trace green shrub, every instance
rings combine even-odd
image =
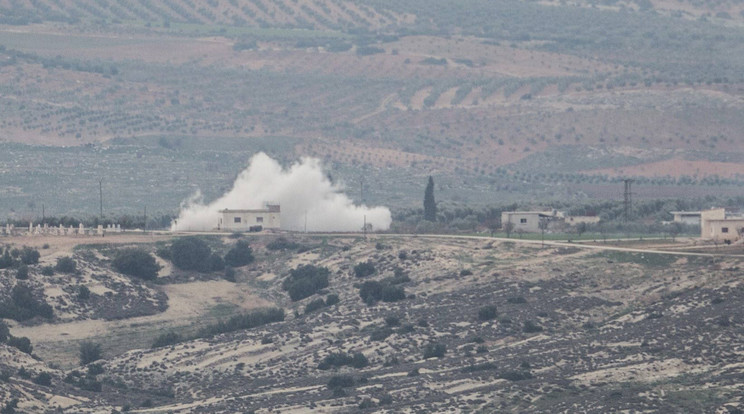
[[[10,335],[10,332],[8,327],[6,323],[1,319],[0,320],[0,343],[5,343]]]
[[[0,303],[0,318],[8,318],[20,321],[31,319],[38,316],[48,319],[53,318],[53,310],[51,306],[43,302],[34,299],[31,289],[26,285],[19,283],[11,289],[11,296],[9,301],[7,300]]]
[[[543,331],[543,328],[532,321],[528,320],[524,322],[523,328],[523,332],[528,333],[535,333]]]
[[[382,289],[381,298],[382,302],[395,302],[400,301],[406,299],[405,291],[402,287],[398,286],[385,285]]]
[[[328,278],[330,271],[324,267],[318,267],[311,265],[303,265],[290,271],[290,275],[283,281],[282,288],[288,292],[292,301],[297,301],[308,297],[314,294],[319,290],[328,286]]]
[[[358,408],[361,409],[366,409],[375,407],[375,405],[373,401],[369,398],[365,398],[359,403]]]
[[[22,263],[27,265],[36,264],[39,262],[40,254],[38,250],[25,246],[24,246],[19,255]]]
[[[152,280],[157,277],[160,267],[153,256],[148,252],[142,249],[136,248],[124,249],[118,252],[112,263],[113,268],[119,272],[129,276],[137,277],[146,280]]]
[[[326,296],[325,305],[328,306],[332,306],[339,303],[340,301],[339,296],[336,294],[330,294]]]
[[[47,276],[53,276],[54,274],[54,267],[49,265],[47,266],[42,267],[41,272],[42,275]]]
[[[355,275],[360,278],[369,276],[375,274],[376,270],[373,264],[369,261],[367,262],[363,262],[358,264],[354,266],[353,270]]]
[[[87,365],[87,364],[101,359],[102,354],[101,345],[97,343],[85,341],[80,344],[79,351],[79,360],[81,365]]]
[[[29,338],[25,337],[18,337],[10,336],[7,340],[7,345],[18,349],[22,352],[29,354],[31,354],[33,350],[33,347],[31,343]]]
[[[201,329],[197,335],[199,337],[207,337],[215,335],[244,329],[248,329],[267,324],[284,320],[284,310],[279,308],[265,308],[255,310],[244,314],[232,316],[226,323],[221,321],[216,324]]]
[[[78,291],[77,298],[81,301],[85,301],[89,299],[90,297],[90,290],[85,286],[82,285],[78,287]]]
[[[254,261],[253,251],[248,242],[243,240],[239,240],[228,252],[225,256],[225,263],[232,267],[241,267],[249,264]]]
[[[16,272],[16,279],[21,280],[27,280],[28,278],[28,266],[24,264],[21,264],[18,268]]]
[[[429,343],[425,348],[423,354],[424,359],[435,358],[443,358],[446,352],[446,345],[439,343]]]
[[[478,318],[482,321],[486,321],[494,319],[498,316],[497,307],[494,305],[489,305],[480,308],[478,314]]]
[[[520,381],[534,378],[530,372],[526,371],[508,371],[501,374],[500,377],[507,380],[512,381]]]
[[[365,355],[364,355],[360,352],[358,352],[353,355],[352,360],[351,366],[355,368],[360,369],[365,367],[369,365],[369,362]]]
[[[46,386],[51,386],[52,378],[52,377],[49,373],[45,372],[40,372],[33,380],[33,382],[39,385]]]
[[[229,266],[226,266],[224,272],[224,279],[227,280],[231,282],[236,282],[236,273],[235,269]]]
[[[522,304],[527,303],[527,301],[524,297],[520,296],[515,296],[517,297],[509,297],[507,300],[508,303],[515,304]]]
[[[326,306],[325,302],[322,298],[318,298],[306,304],[304,313],[307,314],[313,312],[322,308]]]
[[[174,332],[165,333],[160,335],[153,341],[152,348],[156,348],[174,345],[182,341],[184,339],[180,335]]]
[[[218,254],[214,253],[210,256],[210,262],[209,266],[211,271],[223,271],[225,268],[225,261]]]
[[[283,237],[280,237],[275,240],[267,244],[266,247],[269,250],[296,250],[302,246],[298,243],[290,241]]]
[[[393,327],[400,326],[400,318],[394,315],[390,315],[390,316],[385,317],[385,322],[387,326]]]
[[[353,387],[355,383],[353,377],[346,375],[337,375],[330,378],[328,384],[327,384],[330,389],[341,388]]]
[[[155,253],[157,256],[165,260],[172,260],[172,252],[170,247],[166,247],[164,246],[157,248],[157,249]]]
[[[388,337],[393,334],[393,330],[389,327],[382,327],[377,329],[376,329],[371,333],[370,338],[371,341],[382,341],[386,339]]]
[[[76,262],[70,257],[62,257],[58,258],[55,266],[55,269],[57,272],[70,274],[75,273],[77,269]]]
[[[212,270],[210,260],[212,253],[210,248],[205,241],[197,237],[186,237],[175,240],[171,246],[171,259],[174,265],[180,269],[185,270],[191,270],[206,273]]]

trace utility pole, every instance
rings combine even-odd
[[[147,208],[148,207],[144,206],[144,231],[145,235],[147,231]]]
[[[45,222],[45,206],[43,202],[42,205],[42,226]]]
[[[624,219],[626,223],[629,221],[632,209],[632,195],[631,186],[634,180],[628,179],[624,179]]]
[[[364,222],[363,229],[364,239],[366,240],[367,227],[366,220],[366,215],[364,215]]]
[[[100,203],[99,205],[100,209],[99,214],[100,212],[100,218],[101,224],[103,221],[103,212],[102,193],[102,184],[103,178],[100,178],[99,181],[99,199]]]
[[[365,202],[364,193],[364,179],[363,175],[360,179],[360,183],[361,189],[360,194],[361,200],[360,204],[362,204],[362,206]]]

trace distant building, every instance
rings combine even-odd
[[[727,213],[725,209],[720,208],[701,212],[701,238],[703,239],[729,243],[737,241],[744,235],[744,217],[731,215]]]
[[[501,217],[502,229],[506,230],[506,226],[511,223],[513,232],[541,232],[540,223],[545,221],[547,228],[550,228],[551,223],[559,221],[562,222],[564,219],[563,213],[554,210],[550,211],[535,211],[513,212],[503,212]]]
[[[679,223],[689,225],[701,225],[701,211],[673,211],[669,213],[673,215],[673,223]]]
[[[565,216],[565,223],[572,226],[582,224],[596,224],[600,222],[600,216]]]
[[[217,230],[240,232],[253,231],[259,231],[265,229],[276,230],[280,230],[280,205],[267,204],[266,208],[262,209],[242,210],[237,210],[225,209],[218,212],[220,213]]]

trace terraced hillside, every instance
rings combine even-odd
[[[210,320],[187,312],[180,321],[148,317],[108,322],[105,329],[81,330],[82,325],[60,319],[38,327],[11,327],[11,334],[30,336],[44,357],[43,364],[1,344],[0,368],[11,375],[0,384],[3,402],[17,397],[19,408],[32,411],[55,408],[63,412],[95,412],[138,408],[142,412],[308,412],[449,412],[613,412],[622,410],[703,413],[731,413],[743,408],[741,353],[742,295],[740,259],[584,250],[578,248],[526,246],[508,241],[407,238],[309,238],[287,239],[268,250],[268,239],[250,239],[258,260],[237,272],[236,282],[218,281],[220,274],[201,274],[194,280],[184,273],[165,271],[151,288],[168,292],[185,291],[192,285],[232,283],[234,289],[284,310],[284,320],[255,328],[206,336],[193,340],[173,339],[168,345],[148,350],[154,332],[170,332],[185,337]],[[283,288],[291,271],[305,265],[329,269],[328,287],[294,302]],[[105,360],[75,369],[68,358],[83,339],[102,343]],[[169,306],[182,307],[185,297],[169,294]],[[98,252],[103,246],[78,247],[81,264],[87,251]],[[201,298],[205,301],[222,300],[222,309],[238,297]],[[33,383],[43,371],[50,375],[49,385]],[[381,297],[375,295],[374,285],[383,286]],[[212,295],[223,295],[226,290],[212,289]],[[124,353],[122,340],[134,349]]]
[[[49,21],[74,23],[91,21],[167,23],[210,24],[245,26],[264,26],[326,30],[339,30],[357,28],[373,30],[405,22],[409,17],[344,0],[212,0],[208,1],[148,0],[109,1],[105,0],[20,1],[4,0],[0,4],[3,23],[17,24]]]
[[[429,1],[254,0],[250,1],[7,1],[0,2],[0,105],[0,141],[47,146],[103,146],[118,152],[123,145],[140,159],[129,176],[115,175],[113,204],[121,209],[131,199],[171,212],[197,186],[206,192],[227,186],[244,164],[213,162],[220,173],[173,175],[159,157],[150,158],[153,144],[171,154],[174,161],[195,156],[178,142],[205,141],[195,157],[209,164],[208,143],[233,139],[234,146],[214,145],[230,155],[271,148],[285,163],[305,154],[323,159],[335,175],[356,187],[363,175],[379,190],[366,200],[401,207],[421,204],[409,189],[433,173],[446,183],[444,199],[482,203],[543,198],[567,200],[617,196],[622,178],[635,177],[640,196],[737,195],[744,184],[741,111],[744,106],[744,30],[736,4],[615,2],[598,8],[584,2],[549,4],[505,0]],[[29,206],[41,204],[45,182],[10,177],[8,197],[0,201],[3,211],[35,214]],[[157,200],[130,183],[145,166],[164,179],[152,185],[175,186],[165,200]],[[82,177],[101,166],[86,157],[73,164],[50,155],[52,162],[70,166],[72,173],[60,177]],[[55,181],[51,186],[90,187],[89,181]],[[37,149],[8,147],[23,158],[36,156]],[[73,199],[74,211],[90,211],[93,205]],[[404,183],[406,188],[384,191],[392,183]],[[12,173],[17,156],[2,166]]]

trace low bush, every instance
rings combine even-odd
[[[520,381],[534,378],[530,372],[526,371],[508,371],[501,374],[499,378],[505,379],[511,381]]]
[[[269,250],[296,250],[303,246],[296,242],[290,241],[283,237],[280,237],[275,240],[267,244],[266,247]]]
[[[325,302],[322,298],[318,298],[306,304],[304,313],[306,314],[311,313],[320,309],[326,306]]]
[[[100,344],[88,341],[84,341],[80,344],[79,351],[79,360],[81,365],[86,365],[97,360],[101,359],[102,353],[101,346]]]
[[[323,370],[327,370],[331,368],[338,368],[344,366],[349,366],[360,369],[370,365],[368,360],[362,353],[358,352],[352,355],[341,353],[332,353],[326,356],[318,365],[318,369]]]
[[[27,280],[28,278],[28,266],[24,264],[21,264],[18,268],[16,272],[16,279],[21,280]]]
[[[55,271],[62,273],[70,274],[75,273],[77,269],[77,265],[74,259],[70,257],[62,257],[58,258],[55,266]]]
[[[198,237],[185,237],[175,240],[171,246],[171,259],[174,265],[180,269],[185,270],[192,270],[205,273],[212,271],[210,259],[212,255],[211,249],[204,240]]]
[[[225,256],[224,262],[231,267],[240,267],[248,265],[254,261],[253,251],[248,242],[244,240],[239,240],[228,252]]]
[[[543,328],[532,321],[528,320],[524,322],[523,327],[523,332],[528,333],[535,333],[543,331]]]
[[[136,248],[124,249],[118,252],[112,263],[113,268],[119,272],[129,276],[140,278],[146,280],[152,280],[157,277],[160,267],[156,262],[154,257],[148,252],[142,249]]]
[[[23,264],[29,265],[38,263],[40,258],[40,254],[38,250],[25,246],[24,246],[19,255],[20,259]]]
[[[373,275],[376,271],[375,267],[370,261],[366,262],[359,263],[355,265],[353,269],[355,276],[360,278],[369,276]]]
[[[48,319],[53,318],[53,310],[51,306],[44,302],[36,300],[33,296],[31,289],[27,286],[19,283],[11,291],[11,295],[10,300],[6,300],[0,303],[0,318],[7,318],[19,321],[24,321],[39,316]]]
[[[354,387],[355,382],[352,376],[346,375],[335,375],[330,378],[328,384],[327,383],[329,389],[341,388]]]
[[[86,286],[82,285],[78,287],[77,292],[78,290],[77,296],[78,300],[83,301],[85,301],[89,299],[91,294],[90,290]]]
[[[29,338],[25,337],[19,337],[9,336],[6,342],[8,346],[14,347],[23,352],[30,355],[33,351],[33,347],[31,343]]]
[[[183,339],[180,335],[174,332],[169,332],[160,335],[153,341],[152,348],[156,348],[174,345],[182,341]]]
[[[494,319],[498,316],[497,307],[494,305],[489,305],[480,308],[478,314],[478,318],[482,321],[486,321]]]
[[[330,294],[326,296],[325,305],[328,306],[332,306],[339,303],[340,301],[339,296],[336,294]]]
[[[232,317],[226,322],[222,322],[206,327],[199,331],[198,337],[206,337],[224,333],[231,332],[244,329],[248,329],[267,324],[284,320],[284,310],[279,308],[265,308],[256,310],[240,315],[236,315]]]
[[[32,380],[36,384],[44,386],[51,386],[52,381],[52,377],[49,373],[45,372],[41,372]]]
[[[446,345],[439,343],[429,343],[425,348],[423,354],[424,359],[435,358],[443,358],[446,353]]]
[[[294,302],[308,297],[314,294],[319,290],[328,286],[328,278],[330,271],[324,267],[318,267],[311,265],[304,265],[290,271],[290,275],[286,278],[282,284],[282,288],[287,291]]]
[[[49,265],[47,266],[42,267],[41,272],[42,275],[47,276],[53,276],[54,274],[54,267]]]

